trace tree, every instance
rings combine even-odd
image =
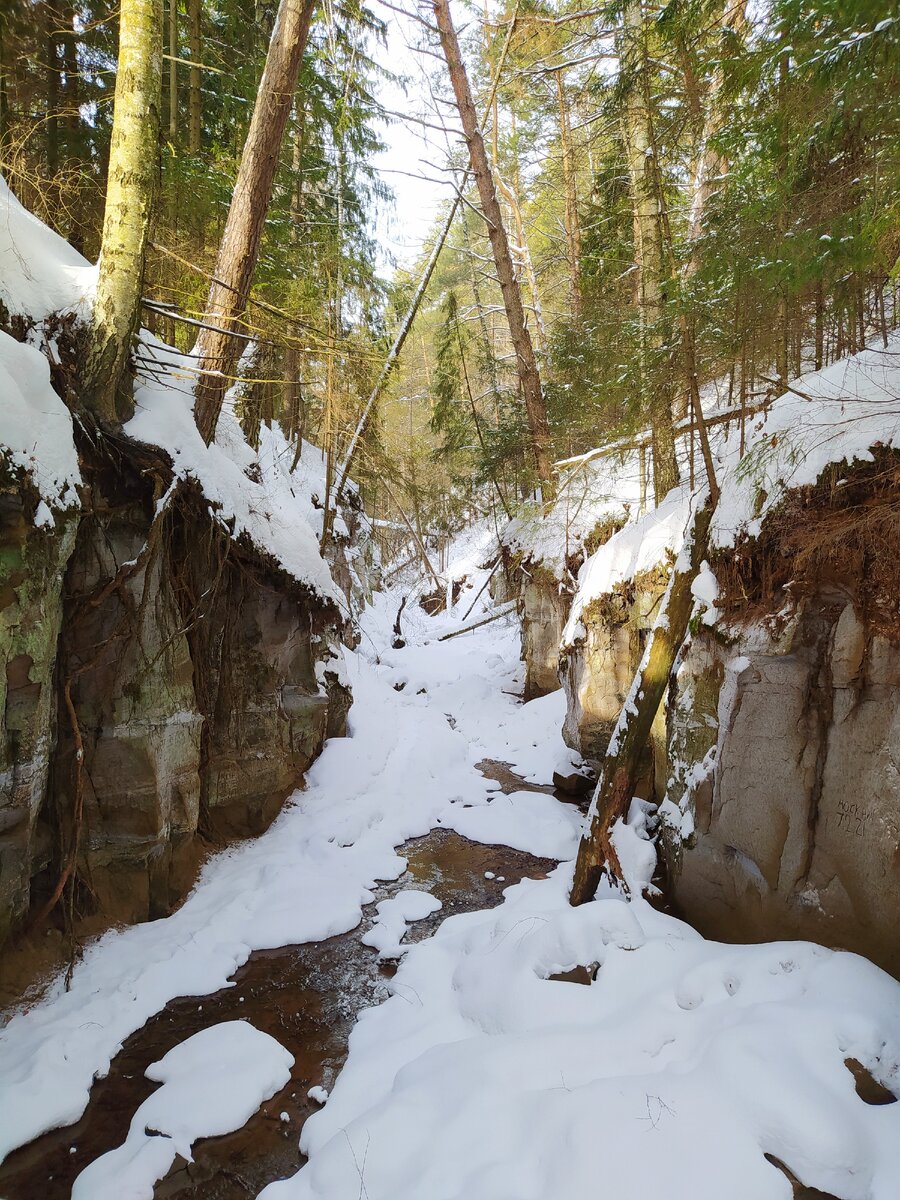
[[[433,6],[441,41],[465,136],[472,168],[485,218],[513,346],[527,415],[536,470],[545,500],[553,499],[552,451],[546,407],[532,341],[526,322],[519,283],[515,275],[508,239],[469,84],[449,6],[449,0],[434,0]]]
[[[626,0],[621,39],[621,62],[623,93],[621,104],[621,122],[633,203],[635,270],[633,285],[640,326],[640,373],[643,411],[651,426],[654,490],[657,504],[678,481],[672,417],[672,401],[667,371],[658,370],[666,350],[666,332],[671,321],[664,309],[663,274],[663,234],[657,178],[658,164],[653,136],[641,0]]]
[[[691,588],[705,556],[714,504],[707,500],[693,515],[683,551],[676,563],[644,656],[611,739],[592,802],[588,823],[579,845],[570,899],[574,907],[592,899],[604,870],[616,881],[624,884],[623,872],[611,839],[614,822],[627,816],[643,754],[649,739],[652,725],[666,690],[679,649],[685,637],[694,602]]]
[[[131,413],[130,390],[122,386],[140,311],[148,233],[158,172],[158,140],[162,71],[162,0],[121,0],[119,48],[105,209],[97,285],[85,372],[85,401],[100,419],[113,423]]]
[[[308,37],[315,0],[281,0],[220,246],[206,308],[205,324],[196,345],[198,380],[195,392],[195,421],[207,445],[213,439],[224,396],[238,361],[242,342],[238,327],[247,304],[273,187],[284,131],[290,114],[300,66]]]

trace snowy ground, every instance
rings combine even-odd
[[[607,895],[575,911],[566,903],[572,863],[565,862],[550,878],[509,887],[499,909],[449,917],[435,936],[410,948],[391,986],[391,1000],[364,1013],[352,1035],[348,1062],[321,1110],[306,1123],[301,1144],[311,1159],[295,1178],[267,1187],[264,1200],[555,1200],[602,1186],[621,1200],[664,1194],[670,1200],[790,1200],[792,1186],[768,1153],[804,1182],[846,1200],[897,1200],[900,1189],[900,1105],[872,1107],[859,1098],[844,1059],[857,1059],[894,1092],[900,1090],[900,986],[862,959],[799,943],[734,948],[711,943],[642,900]],[[509,762],[525,777],[542,782],[572,762],[560,739],[562,694],[520,706],[516,633],[503,621],[447,643],[434,640],[453,620],[405,613],[406,649],[386,650],[398,599],[381,596],[366,616],[363,644],[347,661],[355,696],[350,739],[331,741],[300,792],[267,834],[215,858],[181,910],[164,920],[107,935],[89,949],[66,994],[59,983],[43,1003],[15,1017],[0,1036],[0,1154],[80,1115],[95,1074],[102,1074],[124,1038],[173,997],[214,992],[253,950],[318,939],[356,927],[375,880],[398,878],[406,865],[393,848],[436,827],[570,861],[578,834],[578,812],[538,792],[503,797],[474,767],[483,757]],[[257,1030],[217,1027],[186,1041],[151,1070],[165,1085],[136,1113],[127,1143],[83,1172],[75,1196],[150,1197],[154,1177],[195,1138],[239,1125],[284,1079],[286,1051]],[[410,888],[381,908],[373,945],[396,954],[406,924],[434,906]],[[635,886],[649,877],[655,854],[639,805],[617,843]],[[596,981],[586,987],[548,977],[578,965],[596,969]]]

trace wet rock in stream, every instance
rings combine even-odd
[[[349,1034],[360,1010],[387,999],[394,964],[378,962],[374,951],[360,943],[361,934],[370,928],[376,911],[370,904],[358,929],[323,941],[257,952],[234,974],[231,985],[208,996],[176,999],[132,1036],[113,1061],[108,1076],[95,1082],[87,1110],[76,1124],[48,1133],[10,1155],[0,1168],[0,1194],[7,1200],[68,1200],[74,1179],[93,1160],[124,1142],[134,1111],[157,1086],[143,1076],[147,1067],[195,1032],[222,1021],[245,1019],[289,1049],[295,1059],[290,1081],[238,1131],[194,1143],[192,1164],[179,1159],[170,1174],[156,1185],[154,1197],[191,1197],[200,1200],[234,1200],[256,1195],[268,1182],[294,1174],[304,1162],[297,1145],[304,1120],[320,1106],[307,1095],[315,1085],[330,1089],[345,1059]],[[412,943],[430,935],[448,915],[498,905],[504,888],[526,876],[538,879],[554,868],[556,863],[505,847],[478,845],[448,830],[437,830],[400,848],[409,865],[401,879],[378,887],[375,900],[386,899],[405,887],[431,891],[443,904],[439,911],[409,927],[405,940]]]

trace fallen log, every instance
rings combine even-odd
[[[473,631],[481,627],[499,619],[504,616],[510,615],[515,609],[516,605],[516,601],[510,601],[505,607],[478,621],[464,628],[458,629],[439,637],[437,641],[443,641],[451,639]]]

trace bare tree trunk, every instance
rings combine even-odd
[[[622,69],[627,78],[627,91],[622,107],[621,122],[632,195],[636,269],[635,290],[639,316],[642,393],[642,408],[651,426],[654,493],[657,504],[678,481],[670,390],[659,368],[663,350],[662,234],[654,175],[653,149],[647,83],[647,73],[641,0],[627,0],[622,37]]]
[[[284,132],[309,31],[315,0],[281,0],[220,246],[206,308],[206,323],[219,329],[202,329],[196,345],[199,376],[196,389],[195,412],[196,423],[207,445],[212,441],[225,393],[239,357],[239,339],[233,336],[245,311],[273,187]]]
[[[143,282],[147,237],[158,173],[158,139],[162,73],[162,0],[121,0],[118,61],[106,197],[97,286],[85,373],[85,402],[102,419],[112,422],[125,418],[132,412],[131,390],[121,387],[139,317]]]
[[[201,22],[202,8],[202,0],[188,0],[188,19],[189,57],[192,64],[189,71],[188,114],[189,121],[188,138],[189,152],[194,155],[199,154],[201,149],[202,110],[201,79],[202,32]]]
[[[521,294],[515,275],[506,232],[458,41],[449,8],[449,0],[433,0],[433,8],[469,152],[470,160],[485,217],[514,350],[525,404],[536,470],[546,500],[552,499],[555,493],[552,477],[552,451],[546,409],[532,341],[526,324]]]
[[[705,556],[713,508],[711,503],[696,511],[682,555],[676,564],[646,651],[611,739],[589,813],[589,822],[579,846],[570,901],[571,905],[579,905],[592,899],[604,870],[615,880],[624,882],[620,863],[611,840],[612,827],[618,819],[627,815],[642,758],[679,649],[685,637],[693,605],[691,586]]]

